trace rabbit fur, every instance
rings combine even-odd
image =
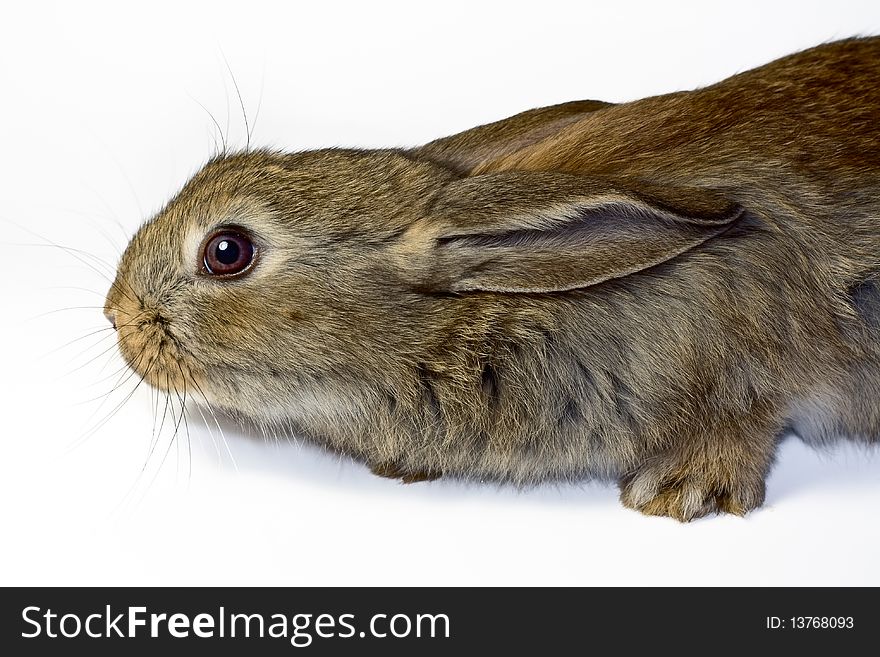
[[[789,430],[818,445],[842,436],[871,443],[880,433],[880,37],[824,44],[704,88],[620,104],[580,101],[530,111],[411,149],[238,152],[214,157],[131,239],[105,303],[125,359],[150,385],[182,394],[275,432],[293,432],[367,463],[378,474],[414,481],[446,476],[526,484],[597,477],[618,480],[625,506],[686,521],[711,512],[745,513],[761,504],[778,439]],[[204,237],[221,226],[234,226],[250,234],[260,256],[247,276],[221,281],[199,272]]]

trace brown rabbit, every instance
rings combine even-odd
[[[325,150],[290,154],[262,151],[224,155],[209,162],[158,215],[139,230],[123,256],[105,306],[125,358],[152,386],[182,392],[275,431],[292,431],[367,462],[376,473],[412,481],[444,475],[526,483],[594,476],[619,479],[624,505],[686,521],[714,510],[742,514],[760,505],[778,437],[790,429],[816,443],[841,435],[876,443],[880,429],[880,38],[836,42],[791,56],[704,89],[613,105],[588,100],[535,110],[410,150]]]

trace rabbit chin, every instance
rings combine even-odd
[[[200,405],[246,419],[255,425],[296,432],[306,429],[319,434],[338,428],[341,423],[355,423],[363,420],[364,410],[355,392],[312,382],[307,388],[285,389],[282,393],[268,391],[258,383],[239,382],[235,392],[208,384],[203,384],[204,395],[194,395],[193,400]]]

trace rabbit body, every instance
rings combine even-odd
[[[716,510],[741,514],[762,504],[765,478],[779,438],[789,430],[821,444],[841,435],[873,443],[880,435],[880,38],[835,42],[785,58],[706,88],[622,104],[582,101],[534,110],[416,148],[365,151],[335,149],[289,154],[259,151],[220,156],[207,164],[156,217],[141,228],[124,254],[105,309],[117,325],[122,355],[152,385],[191,396],[273,431],[292,431],[368,463],[376,473],[412,481],[444,475],[527,484],[598,476],[620,481],[622,502],[646,513],[690,519]],[[198,268],[206,235],[226,225],[250,234],[260,255],[247,275],[231,280],[212,278]]]

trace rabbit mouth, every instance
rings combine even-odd
[[[120,352],[127,363],[147,384],[161,391],[182,395],[200,395],[201,386],[192,357],[175,334],[169,321],[158,310],[142,309],[133,315],[120,314],[117,330],[117,339]]]

